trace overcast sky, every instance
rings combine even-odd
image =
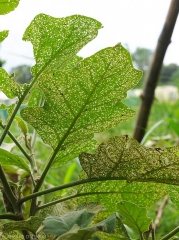
[[[158,37],[162,29],[167,13],[170,4],[170,0],[20,0],[20,3],[16,10],[6,15],[0,16],[0,30],[10,30],[9,37],[0,45],[0,57],[8,62],[5,67],[8,71],[12,67],[23,64],[33,64],[33,55],[31,43],[21,41],[24,32],[26,28],[37,14],[42,13],[48,14],[55,17],[64,17],[75,14],[85,15],[96,19],[102,23],[104,27],[99,32],[97,38],[84,47],[80,54],[81,56],[86,57],[105,47],[113,46],[120,42],[124,45],[128,44],[130,51],[133,52],[138,47],[144,47],[154,50],[157,42]],[[179,64],[179,21],[178,19],[172,38],[172,42],[169,47],[165,59],[165,63],[175,63]]]

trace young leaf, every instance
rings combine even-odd
[[[65,233],[67,232],[75,225],[79,226],[80,228],[84,228],[88,226],[88,225],[91,221],[95,215],[94,213],[88,212],[84,209],[83,210],[70,212],[61,217],[55,216],[50,216],[46,218],[44,222],[44,226],[43,231],[48,234],[54,234],[58,236],[60,236]]]
[[[0,34],[0,43],[8,36],[9,32],[8,30],[3,30],[5,31],[1,31]]]
[[[30,172],[30,170],[28,165],[24,160],[23,158],[17,155],[11,153],[5,150],[0,148],[0,163],[2,166],[6,166],[11,165],[19,167],[19,168],[24,170],[28,172],[29,174]]]
[[[47,222],[46,223],[47,219],[46,217],[45,224],[43,231],[46,233],[49,233],[54,234],[61,237],[57,238],[57,239],[62,240],[60,239],[67,240],[83,240],[94,239],[96,238],[91,238],[94,233],[98,231],[101,231],[109,233],[113,233],[114,231],[115,226],[116,222],[116,214],[114,214],[110,216],[106,219],[98,223],[91,227],[87,227],[87,226],[90,222],[91,221],[93,216],[91,214],[89,220],[88,218],[89,213],[83,210],[84,211],[76,211],[77,218],[72,219],[69,214],[73,214],[76,212],[73,212],[69,213],[67,219],[65,219],[66,214],[64,217],[58,218],[58,222],[53,220],[57,220],[57,217],[55,217]]]
[[[153,182],[173,184],[178,185],[179,183],[179,156],[177,156],[176,151],[178,151],[178,147],[167,148],[164,150],[157,148],[151,148],[145,147],[139,144],[136,140],[125,135],[118,137],[114,137],[103,143],[99,146],[95,154],[82,153],[79,158],[83,169],[86,173],[89,178],[94,178],[115,179],[126,180],[129,182],[137,181],[140,182],[145,182],[149,181]]]
[[[125,120],[134,115],[134,111],[121,103],[121,100],[126,97],[126,91],[136,85],[141,75],[141,72],[133,68],[131,58],[128,52],[120,45],[113,47],[104,49],[92,56],[79,62],[77,66],[67,71],[54,71],[49,69],[49,71],[41,74],[42,81],[38,81],[38,85],[44,92],[46,99],[45,103],[43,107],[27,107],[21,111],[22,117],[34,127],[42,138],[44,142],[50,145],[55,149],[58,144],[60,151],[54,166],[60,165],[74,158],[85,149],[91,149],[93,145],[93,136],[94,132],[100,132],[113,127]]]
[[[8,13],[14,10],[18,5],[20,1],[21,0],[0,0],[0,15],[3,15]]]
[[[90,41],[96,37],[99,29],[102,27],[101,23],[91,18],[83,16],[77,15],[70,16],[65,18],[56,18],[43,14],[38,14],[34,19],[24,33],[23,40],[30,41],[33,45],[34,53],[36,64],[32,69],[32,74],[37,77],[37,73],[39,79],[49,81],[48,77],[44,79],[39,74],[44,71],[48,72],[49,69],[55,71],[56,69],[60,69],[64,68],[66,64],[68,64],[69,60],[73,58],[78,51]]]
[[[121,202],[117,204],[117,210],[120,216],[121,216],[124,218],[123,223],[133,230],[134,232],[140,236],[142,236],[143,233],[148,230],[152,219],[147,217],[146,216],[146,210],[145,208],[141,208],[134,204],[129,202]]]

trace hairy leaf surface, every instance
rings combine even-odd
[[[125,136],[116,137],[112,138],[105,142],[100,145],[95,154],[83,153],[80,156],[80,162],[84,171],[87,173],[88,178],[99,178],[116,179],[127,180],[128,182],[137,181],[147,182],[148,181],[162,183],[172,184],[179,185],[179,157],[176,153],[178,150],[178,146],[164,149],[154,148],[150,148],[142,146],[134,139],[124,135]]]
[[[116,222],[116,215],[114,214],[110,216],[106,219],[98,223],[91,227],[88,227],[89,224],[94,216],[94,214],[92,213],[86,212],[86,210],[81,210],[83,211],[77,211],[71,212],[61,217],[50,216],[45,219],[43,231],[47,233],[53,234],[61,237],[57,238],[57,239],[61,239],[66,240],[64,239],[73,240],[86,240],[91,239],[92,236],[95,232],[100,231],[106,232],[109,233],[113,233],[114,231],[115,226]]]
[[[84,60],[79,62],[77,66],[67,71],[59,71],[53,72],[53,70],[41,74],[43,81],[38,81],[38,85],[44,92],[46,99],[43,107],[28,107],[22,110],[22,117],[34,127],[40,135],[45,143],[49,144],[54,148],[58,145],[61,149],[59,156],[60,161],[56,160],[55,166],[62,164],[74,158],[85,149],[91,149],[93,145],[93,139],[94,132],[101,132],[116,125],[134,115],[134,111],[130,109],[120,101],[126,97],[126,91],[136,85],[141,75],[141,72],[133,68],[131,58],[129,54],[120,44],[114,47],[107,48]]]
[[[134,204],[129,202],[121,202],[117,204],[117,208],[119,215],[123,217],[124,218],[123,223],[133,230],[136,233],[141,237],[144,232],[148,230],[152,219],[147,217],[146,216],[146,210],[145,208],[141,208]]]
[[[9,32],[8,30],[3,30],[5,31],[1,31],[0,34],[0,43],[8,36]]]
[[[0,15],[3,15],[8,13],[14,10],[18,5],[20,1],[21,0],[0,0]]]
[[[29,174],[30,172],[30,170],[28,165],[24,160],[23,158],[17,155],[11,153],[5,150],[0,148],[0,163],[2,166],[6,166],[11,165],[19,167],[19,168],[24,170],[28,172]]]

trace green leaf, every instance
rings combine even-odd
[[[43,92],[40,88],[37,87],[32,90],[30,98],[28,102],[28,106],[43,106],[45,101],[45,96]]]
[[[126,185],[126,181],[121,181],[109,180],[111,181],[92,182],[83,184],[77,187],[77,193],[81,195],[79,196],[81,197],[77,198],[78,204],[85,202],[97,202],[100,204],[104,205],[106,210],[104,216],[107,213],[115,212],[116,210],[116,202],[118,202],[122,200],[121,193],[121,189]],[[81,178],[83,178],[82,175]]]
[[[8,13],[14,10],[18,5],[20,1],[21,0],[0,0],[0,15],[3,15]]]
[[[120,216],[121,216],[124,218],[123,223],[133,230],[134,232],[140,236],[142,236],[143,233],[148,230],[152,219],[147,217],[146,216],[146,210],[145,208],[141,208],[134,204],[129,202],[121,202],[117,204],[117,210]]]
[[[58,166],[74,158],[85,149],[91,149],[94,144],[93,136],[95,132],[100,132],[113,127],[126,120],[134,115],[134,111],[130,109],[120,101],[126,97],[126,91],[136,85],[141,75],[141,72],[133,68],[131,58],[128,52],[120,45],[113,47],[104,49],[92,56],[79,62],[76,67],[66,71],[56,71],[50,70],[41,74],[43,81],[38,81],[38,85],[44,92],[46,99],[45,103],[43,107],[27,107],[21,111],[22,117],[34,127],[42,138],[44,142],[50,145],[55,149],[57,145],[61,150],[55,162],[54,166]]]
[[[24,136],[26,136],[28,132],[28,129],[26,123],[22,120],[23,119],[19,117],[17,116],[16,115],[15,119],[17,122],[19,128]]]
[[[109,233],[113,233],[114,231],[116,220],[116,215],[114,214],[110,216],[106,219],[96,224],[92,227],[87,227],[88,225],[91,221],[94,216],[94,214],[87,212],[85,211],[87,210],[81,210],[83,211],[79,211],[71,212],[67,214],[60,218],[61,217],[53,217],[51,216],[46,218],[44,222],[45,225],[43,229],[44,232],[60,236],[60,237],[56,239],[61,239],[66,240],[64,239],[73,240],[86,240],[90,239],[94,232],[99,231],[101,231]],[[91,238],[94,239],[96,238]]]
[[[2,68],[0,68],[0,91],[2,91],[8,98],[12,99],[16,97],[20,98],[24,92],[27,87],[27,85],[26,84],[22,85],[17,84],[12,76],[9,76],[7,72]]]
[[[70,59],[74,57],[77,52],[90,41],[96,37],[99,29],[103,26],[100,23],[94,19],[85,16],[75,15],[63,18],[56,18],[43,14],[38,14],[34,19],[24,33],[23,40],[30,41],[33,45],[34,53],[36,64],[32,69],[32,73],[35,77],[38,73],[38,75],[45,70],[47,73],[49,69],[54,71],[57,69],[62,69],[68,63]],[[41,76],[37,77],[42,80]],[[45,80],[50,81],[50,79],[47,79]]]
[[[82,153],[79,158],[83,169],[86,173],[89,178],[98,178],[106,180],[114,179],[125,180],[129,182],[137,181],[140,182],[150,182],[173,184],[179,185],[179,156],[175,153],[178,152],[179,147],[175,146],[171,148],[162,149],[158,148],[149,148],[141,145],[134,139],[126,135],[118,137],[114,137],[103,143],[97,148],[96,154]]]
[[[6,37],[7,39],[7,37],[9,33],[9,31],[7,30],[3,30],[5,31],[1,31],[0,34],[0,44]]]
[[[44,226],[43,231],[48,234],[54,234],[58,236],[60,236],[65,233],[69,231],[74,225],[78,225],[80,228],[84,228],[88,226],[92,219],[95,215],[94,213],[88,212],[84,209],[83,210],[70,212],[61,217],[55,216],[50,216],[46,218],[44,222]]]
[[[178,186],[174,186],[170,185],[168,187],[168,193],[170,197],[170,198],[177,208],[179,211],[179,200],[178,202],[179,196],[179,187]]]
[[[179,137],[179,129],[178,125],[179,127],[179,122],[172,118],[168,118],[170,119],[167,119],[167,121],[169,125],[174,131]]]
[[[28,165],[24,160],[23,158],[17,155],[11,153],[5,150],[0,148],[0,163],[2,166],[6,166],[11,165],[19,167],[19,168],[24,170],[28,172],[29,174],[30,172],[30,170]]]
[[[133,203],[139,205],[137,206],[142,206],[148,209],[155,203],[160,199],[162,199],[166,194],[167,196],[167,185],[165,184],[160,184],[148,182],[133,182],[131,183],[127,183],[121,190],[121,195],[122,199]]]
[[[26,230],[32,232],[34,234],[35,234],[37,230],[42,223],[42,221],[45,219],[38,217],[33,217],[35,216],[31,217],[26,220],[14,222],[10,221],[12,222],[6,223],[4,224],[2,229],[3,233],[4,233],[16,230]]]

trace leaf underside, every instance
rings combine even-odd
[[[82,153],[79,158],[83,169],[86,173],[89,178],[94,178],[115,179],[126,180],[129,182],[137,181],[140,182],[149,182],[164,183],[178,185],[179,179],[179,158],[176,153],[179,148],[176,146],[171,148],[167,148],[164,150],[156,148],[149,148],[141,145],[134,139],[126,135],[118,137],[114,137],[103,143],[97,148],[96,154]]]
[[[93,136],[95,132],[100,132],[113,127],[126,120],[134,115],[134,111],[125,106],[121,101],[126,95],[127,90],[135,86],[141,76],[141,72],[133,68],[129,53],[120,45],[118,46],[102,50],[94,55],[80,62],[73,68],[67,71],[54,71],[49,69],[47,74],[47,72],[41,74],[42,80],[38,80],[38,85],[45,94],[46,100],[43,107],[28,107],[22,110],[21,114],[24,119],[34,127],[42,138],[44,142],[50,145],[54,148],[58,145],[61,151],[59,153],[54,166],[60,165],[74,158],[81,152],[90,149],[94,146]]]

